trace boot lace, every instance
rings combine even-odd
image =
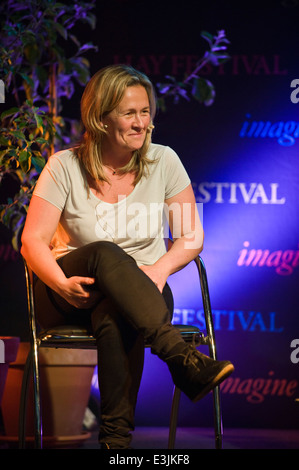
[[[185,356],[184,359],[183,363],[184,365],[188,365],[193,364],[191,365],[197,366],[199,362],[203,362],[202,354],[193,346],[191,346],[189,350]]]

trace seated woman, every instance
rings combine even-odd
[[[81,114],[85,131],[82,141],[77,147],[59,152],[50,157],[38,180],[30,205],[22,239],[22,254],[38,278],[35,288],[36,304],[38,320],[43,328],[66,324],[90,325],[97,341],[99,386],[101,397],[101,418],[99,441],[103,448],[129,448],[131,440],[131,432],[134,428],[134,412],[143,368],[144,340],[150,342],[152,352],[167,363],[174,382],[192,401],[197,401],[222,382],[235,369],[229,361],[215,361],[185,343],[171,323],[172,311],[172,295],[167,282],[168,276],[184,267],[201,252],[203,244],[203,234],[189,177],[175,152],[168,147],[151,143],[151,136],[155,111],[155,96],[151,82],[145,75],[128,66],[114,65],[105,68],[96,73],[87,85],[81,101]],[[174,243],[168,252],[165,248],[163,211],[168,213],[169,226],[174,238]]]

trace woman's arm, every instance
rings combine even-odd
[[[159,259],[156,263],[151,266],[142,266],[140,267],[155,283],[161,292],[167,280],[168,276],[180,270],[196,257],[203,250],[203,241],[204,237],[202,225],[200,220],[192,187],[190,184],[188,187],[175,196],[166,200],[169,216],[169,221],[170,229],[174,242],[168,252]]]
[[[33,196],[30,204],[22,237],[22,244],[21,253],[35,274],[48,286],[68,301],[69,303],[78,308],[88,308],[94,303],[96,295],[95,291],[89,291],[84,288],[94,283],[94,278],[75,276],[68,278],[66,277],[54,258],[50,248],[50,244],[58,225],[61,214],[61,211],[53,205],[45,200],[37,196]]]

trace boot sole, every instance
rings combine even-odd
[[[201,391],[196,397],[191,399],[194,403],[198,401],[208,394],[209,392],[217,386],[221,384],[234,370],[234,368],[233,364],[228,364],[227,366],[223,368],[219,374],[208,384],[207,384],[205,388],[201,390]]]

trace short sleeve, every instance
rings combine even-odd
[[[191,183],[189,176],[180,159],[174,150],[169,147],[166,147],[165,152],[164,164],[165,184],[165,199],[169,199],[179,193],[187,187]]]
[[[46,165],[38,178],[33,194],[46,200],[62,211],[69,193],[69,173],[67,170],[67,165],[63,162],[64,159],[61,154],[63,152],[60,152],[50,157]]]

